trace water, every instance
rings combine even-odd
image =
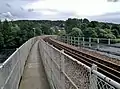
[[[91,51],[92,50],[95,50],[101,54],[103,54],[109,57],[114,58],[120,59],[120,43],[118,44],[119,43],[116,44],[112,44],[111,46],[103,45],[99,44],[101,45],[95,44],[84,44],[85,47],[89,47]],[[112,46],[116,46],[114,47],[110,47]]]

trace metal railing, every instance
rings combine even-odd
[[[41,39],[39,45],[40,52],[45,69],[47,76],[51,86],[51,89],[120,89],[120,84],[111,79],[106,76],[102,74],[97,71],[97,66],[93,64],[92,68],[91,68],[84,64],[78,61],[72,57],[64,53],[64,50],[59,50],[54,47],[51,45],[45,42]]]
[[[0,89],[18,89],[20,79],[23,73],[25,63],[29,54],[30,50],[34,43],[38,40],[40,40],[39,45],[40,52],[41,56],[48,79],[52,89],[120,89],[120,84],[103,75],[97,71],[97,68],[94,64],[91,68],[80,62],[68,55],[64,53],[64,50],[59,50],[47,43],[42,40],[41,37],[36,37],[29,40],[25,43],[12,54],[4,63],[0,65]]]
[[[0,65],[0,89],[18,89],[20,79],[23,73],[25,62],[26,61],[29,54],[30,50],[32,46],[35,42],[37,40],[36,36],[35,38],[33,38],[29,40],[16,50],[5,62]]]
[[[57,39],[59,39],[59,40],[64,42],[70,44],[78,46],[82,45],[83,46],[90,47],[96,45],[98,49],[100,45],[112,46],[116,47],[114,46],[119,47],[120,47],[120,46],[116,45],[113,44],[118,43],[120,43],[120,39],[114,39],[100,38],[94,38],[88,37],[90,38],[82,37],[78,37],[64,36],[58,36]],[[89,46],[86,46],[87,45]]]

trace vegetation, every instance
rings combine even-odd
[[[69,18],[68,20],[64,21],[59,21],[41,20],[27,20],[9,21],[6,20],[3,22],[0,21],[0,48],[14,48],[18,47],[24,43],[27,40],[33,37],[34,36],[38,36],[43,34],[50,35],[57,34],[55,35],[60,35],[77,36],[92,37],[105,38],[109,38],[116,39],[120,38],[120,26],[119,24],[107,23],[100,22],[96,21],[90,21],[87,19],[73,19]]]

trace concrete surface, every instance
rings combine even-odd
[[[38,47],[38,41],[37,41],[31,50],[30,54],[27,61],[24,71],[21,81],[19,89],[50,89],[48,81],[46,76],[42,62],[42,60],[40,58]]]

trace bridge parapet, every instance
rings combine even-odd
[[[0,89],[18,89],[19,82],[21,77],[23,73],[25,63],[29,54],[30,50],[32,46],[35,42],[37,40],[36,36],[35,38],[33,38],[29,40],[16,50],[5,62],[0,65]]]
[[[45,43],[45,42],[41,40],[39,44],[40,52],[42,56],[42,58],[44,65],[46,73],[48,77],[48,79],[52,88],[53,89],[89,89],[90,81],[89,83],[89,78],[90,72],[89,67],[88,67],[85,65],[77,61],[73,58],[66,54],[65,54],[63,50],[61,51],[60,51],[47,43]]]
[[[64,50],[61,50],[61,51],[57,49],[53,46],[45,42],[41,39],[39,44],[40,54],[42,55],[42,59],[45,69],[47,76],[51,86],[51,89],[120,89],[120,84],[111,79],[97,71],[97,66],[93,64],[93,66],[91,68],[84,64],[78,61],[72,57],[64,53]]]

